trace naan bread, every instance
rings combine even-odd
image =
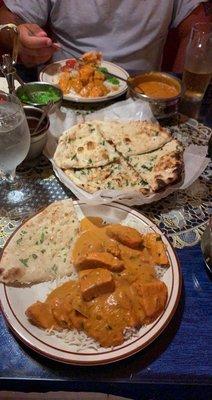
[[[151,192],[156,192],[161,189],[168,185],[173,183],[179,181],[181,177],[183,164],[182,156],[183,152],[183,148],[180,142],[176,139],[172,139],[171,141],[167,143],[161,148],[153,152],[141,155],[133,156],[128,158],[128,162],[137,172],[140,176],[146,186],[149,187]]]
[[[83,169],[76,170],[72,169],[66,170],[64,171],[71,180],[77,185],[90,193],[94,193],[98,190],[110,189],[114,189],[118,190],[123,189],[130,189],[141,188],[141,185],[139,176],[133,168],[121,157],[118,161],[107,166],[99,168]]]
[[[0,281],[6,283],[17,283],[28,284],[50,280],[56,277],[62,277],[66,275],[70,275],[73,271],[73,267],[70,258],[73,242],[78,233],[78,229],[79,223],[74,209],[72,200],[69,199],[53,203],[21,226],[8,243],[3,253],[0,263]]]
[[[114,146],[111,146],[102,136],[99,129],[99,124],[95,121],[79,124],[66,131],[60,138],[56,151],[54,155],[54,159],[58,167],[65,169],[72,168],[87,168],[104,166],[119,158],[119,156],[116,152]]]
[[[93,193],[98,190],[102,187],[102,183],[105,179],[111,175],[112,169],[112,164],[110,164],[103,167],[90,168],[82,169],[68,169],[64,170],[65,174],[78,186],[91,193]]]
[[[155,124],[144,121],[133,121],[125,122],[111,121],[113,122],[105,121],[99,122],[99,124],[102,136],[110,143],[114,145],[117,151],[121,153],[125,157],[141,154],[147,153],[155,150],[161,147],[166,143],[172,139],[170,132],[166,129],[161,127],[159,124]]]
[[[156,124],[140,121],[131,121],[127,122],[111,121],[93,121],[77,125],[65,133],[60,139],[54,158],[57,164],[76,185],[90,193],[93,193],[99,190],[110,189],[118,190],[123,189],[136,189],[146,195],[156,192],[169,185],[180,180],[183,166],[183,161],[182,157],[183,151],[181,144],[176,140],[172,139],[170,132]]]

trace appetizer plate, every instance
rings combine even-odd
[[[119,86],[117,90],[109,92],[106,96],[98,97],[94,97],[86,98],[88,97],[83,97],[73,92],[66,94],[64,94],[63,98],[69,101],[85,103],[93,103],[105,101],[110,100],[119,96],[126,92],[128,87],[126,83],[120,80]],[[56,62],[48,65],[41,71],[39,76],[39,80],[43,82],[47,82],[53,84],[58,84],[59,76],[61,67],[64,66],[67,60]],[[100,66],[107,68],[108,72],[112,73],[125,79],[129,78],[129,74],[122,68],[110,62],[102,61]]]
[[[143,327],[125,341],[122,345],[112,348],[103,348],[98,345],[96,347],[89,343],[89,337],[84,346],[81,345],[82,335],[77,333],[74,341],[69,343],[63,338],[53,335],[34,326],[30,323],[25,315],[27,307],[38,300],[43,301],[48,293],[57,285],[57,282],[47,282],[33,285],[30,287],[13,287],[0,284],[0,294],[2,311],[8,324],[16,336],[20,339],[28,346],[37,352],[52,359],[65,363],[77,365],[96,365],[112,363],[130,356],[142,350],[161,334],[173,316],[177,307],[180,298],[181,290],[181,274],[179,264],[174,251],[171,245],[167,239],[155,224],[146,217],[139,213],[127,207],[117,203],[93,206],[78,202],[74,202],[75,207],[77,214],[80,219],[84,216],[98,216],[111,223],[121,223],[135,228],[141,232],[155,232],[160,234],[166,247],[170,265],[161,278],[167,286],[168,290],[168,299],[166,307],[163,313],[152,323]]]

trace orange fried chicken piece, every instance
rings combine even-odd
[[[99,268],[95,269],[91,269],[79,272],[80,282],[80,287],[82,295],[83,300],[88,301],[92,300],[94,298],[98,297],[103,294],[113,292],[115,288],[115,284],[112,275],[108,270],[102,268]]]
[[[143,284],[139,282],[136,282],[132,284],[133,287],[136,291],[137,292],[140,303],[144,310],[148,318],[153,319],[157,318],[164,309],[167,301],[168,293],[167,288],[164,282],[155,279],[154,281],[147,283]]]
[[[144,237],[144,244],[147,249],[152,257],[155,264],[163,266],[169,266],[169,261],[166,253],[166,249],[161,237],[159,234],[151,233],[147,233]]]
[[[142,247],[143,243],[143,235],[142,235],[135,229],[130,227],[117,224],[113,224],[115,225],[110,225],[106,228],[106,232],[108,236],[116,240],[126,246],[134,249],[138,249]]]
[[[94,72],[94,67],[93,67],[90,65],[84,65],[80,67],[79,74],[79,78],[83,84],[84,85],[88,83],[89,83],[90,78],[93,76]]]
[[[91,51],[84,53],[81,58],[84,63],[92,64],[96,64],[95,65],[100,63],[102,59],[102,55],[101,52],[95,51]]]
[[[75,261],[75,266],[78,270],[94,268],[105,268],[111,271],[116,272],[122,271],[124,269],[124,265],[122,261],[116,257],[114,257],[111,253],[105,252],[93,252],[83,256],[79,256]]]
[[[40,302],[41,301],[37,301],[37,302],[31,305],[26,311],[26,315],[32,324],[42,328],[46,329],[50,327],[54,327],[57,325],[54,317],[52,313],[51,307],[49,304]]]

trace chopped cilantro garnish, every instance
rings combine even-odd
[[[141,168],[145,169],[149,171],[151,171],[153,168],[153,166],[151,166],[149,167],[143,164],[142,166],[141,164]]]
[[[98,70],[99,71],[103,73],[107,73],[108,71],[109,70],[105,67],[99,67]]]
[[[44,238],[45,238],[44,232],[42,232],[40,236],[40,243],[42,244],[44,242]]]
[[[56,274],[56,273],[58,269],[57,265],[55,263],[52,267],[52,271]]]
[[[114,85],[119,85],[119,81],[116,77],[110,76],[108,76],[106,80],[110,83]]]
[[[22,258],[18,260],[26,267],[30,267],[29,266],[27,263],[29,259],[30,258],[22,259]]]

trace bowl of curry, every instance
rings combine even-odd
[[[180,80],[173,76],[169,74],[162,72],[148,72],[132,77],[129,81],[129,86],[132,97],[146,101],[149,103],[151,108],[154,115],[157,119],[167,118],[175,115],[178,111],[178,106],[181,94],[181,84]]]

